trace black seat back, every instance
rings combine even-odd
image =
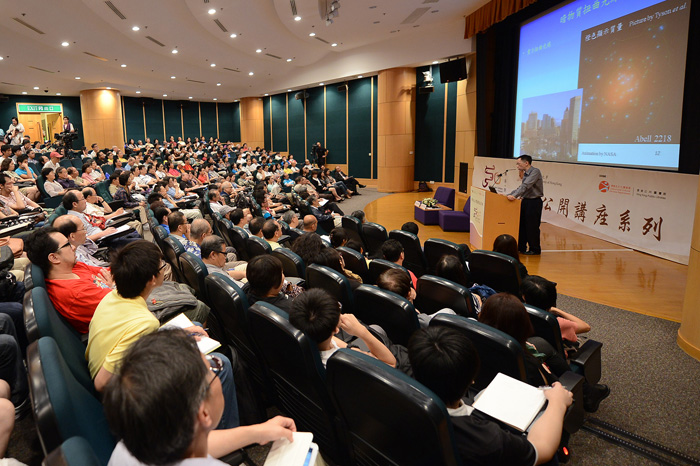
[[[393,343],[407,345],[409,338],[419,327],[417,316],[414,306],[406,299],[394,293],[368,285],[360,285],[354,292],[355,306],[353,314],[366,325],[375,324],[381,326]]]
[[[338,438],[336,426],[335,411],[326,387],[325,372],[316,343],[290,324],[286,313],[270,304],[260,301],[251,306],[249,310],[249,319],[252,338],[257,342],[258,353],[268,370],[277,399],[277,405],[284,415],[294,418],[298,431],[311,431],[314,435],[314,440],[322,451],[338,461],[344,453]]]
[[[428,314],[432,314],[444,308],[449,308],[459,315],[466,317],[472,317],[476,318],[476,312],[474,310],[472,297],[468,288],[443,278],[431,275],[424,275],[418,279],[416,291],[417,295],[414,301],[415,306],[422,312]]]
[[[353,307],[353,296],[351,287],[348,278],[344,275],[326,266],[315,264],[310,264],[306,269],[306,289],[319,288],[323,289],[340,302],[343,307],[343,312],[350,312]]]
[[[417,235],[403,230],[392,230],[389,234],[389,239],[394,239],[400,242],[404,249],[404,260],[402,265],[413,272],[418,278],[427,272],[427,264],[420,241]]]
[[[463,265],[465,261],[464,251],[455,243],[446,240],[434,238],[430,238],[424,242],[424,252],[427,264],[427,273],[431,274],[435,274],[435,269],[437,264],[443,255],[453,255],[459,259]],[[466,275],[470,276],[465,265],[464,270]]]
[[[361,277],[366,284],[369,280],[369,272],[366,259],[361,253],[353,249],[345,247],[338,247],[337,249],[341,254],[345,263],[345,269],[349,270]]]
[[[172,273],[176,281],[183,283],[184,281],[180,265],[179,258],[185,251],[184,247],[180,241],[168,235],[164,238],[162,251],[166,262],[171,266]]]
[[[369,257],[381,256],[381,247],[388,238],[387,229],[381,225],[370,222],[362,224],[362,234],[367,253]]]
[[[306,274],[306,268],[303,260],[297,254],[286,248],[280,247],[270,253],[279,259],[282,263],[284,276],[293,277],[305,278]]]
[[[446,409],[440,398],[424,386],[397,370],[369,356],[351,350],[341,349],[332,355],[327,364],[328,387],[334,404],[346,430],[355,464],[370,465],[420,466],[437,465],[457,465],[461,464],[454,445],[452,426]]]
[[[164,252],[164,243],[165,239],[169,235],[163,226],[157,224],[155,220],[153,220],[153,226],[149,220],[149,224],[151,227],[151,232],[153,236],[155,242],[159,247]]]
[[[376,284],[378,279],[381,274],[388,270],[393,269],[401,270],[405,272],[410,277],[406,268],[392,262],[388,261],[384,259],[374,259],[370,261],[368,268],[368,284]]]
[[[443,314],[439,314],[431,320],[430,325],[443,325],[458,330],[467,336],[472,342],[477,350],[481,362],[480,369],[473,386],[477,390],[484,389],[499,372],[526,383],[526,377],[523,356],[523,349],[520,344],[507,334],[489,326],[465,317]]]
[[[246,243],[248,235],[244,229],[239,227],[233,226],[232,228],[228,228],[227,231],[228,236],[231,243],[236,250],[238,259],[241,260],[248,261],[249,259],[247,247]]]
[[[40,267],[30,262],[25,269],[24,281],[25,291],[29,291],[35,287],[40,287],[45,288],[46,286],[44,274]]]
[[[271,247],[268,242],[261,238],[256,236],[250,236],[246,241],[246,245],[248,253],[249,260],[259,255],[269,254],[272,252]]]
[[[208,302],[205,292],[204,283],[205,278],[208,274],[208,270],[206,266],[200,258],[189,252],[184,252],[179,257],[179,263],[181,272],[185,283],[195,290],[195,295],[202,301],[206,303]]]
[[[341,226],[347,234],[349,240],[353,240],[357,241],[364,246],[362,235],[362,231],[361,222],[355,217],[346,215],[341,218]]]
[[[469,266],[471,278],[477,283],[489,286],[495,290],[501,292],[507,292],[519,297],[520,293],[521,279],[517,260],[507,255],[496,252],[483,250],[476,250],[471,253],[469,257]]]

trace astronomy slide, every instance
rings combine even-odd
[[[535,159],[678,170],[680,134],[690,6],[690,0],[669,0],[661,2],[650,0],[579,0],[558,8],[523,25],[521,29],[514,143],[514,156],[529,154]]]

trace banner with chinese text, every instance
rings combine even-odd
[[[693,225],[698,179],[697,175],[586,165],[534,161],[533,165],[542,171],[544,186],[544,196],[543,221],[683,264],[688,264]],[[484,188],[493,185],[500,194],[507,194],[519,186],[520,180],[518,172],[515,168],[515,159],[476,157],[472,185]]]

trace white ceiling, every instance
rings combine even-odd
[[[332,25],[326,26],[319,13],[327,0],[110,0],[36,0],[12,1],[0,0],[0,28],[3,32],[0,44],[0,93],[38,95],[79,95],[80,90],[104,87],[120,89],[123,95],[161,98],[180,99],[231,101],[244,97],[283,92],[375,73],[380,70],[400,66],[417,66],[474,51],[472,41],[464,39],[464,16],[488,2],[483,0],[339,0],[341,7]],[[295,4],[301,21],[294,21],[291,3]],[[127,18],[122,20],[109,6],[109,2]],[[40,30],[43,34],[34,31],[17,20]],[[413,14],[415,21],[405,22]],[[147,35],[164,45],[152,42]]]

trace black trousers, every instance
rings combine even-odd
[[[542,198],[536,198],[532,199],[522,199],[520,214],[520,222],[518,244],[518,248],[520,252],[526,252],[529,245],[529,250],[536,253],[541,253],[540,238],[540,227],[543,204]]]

